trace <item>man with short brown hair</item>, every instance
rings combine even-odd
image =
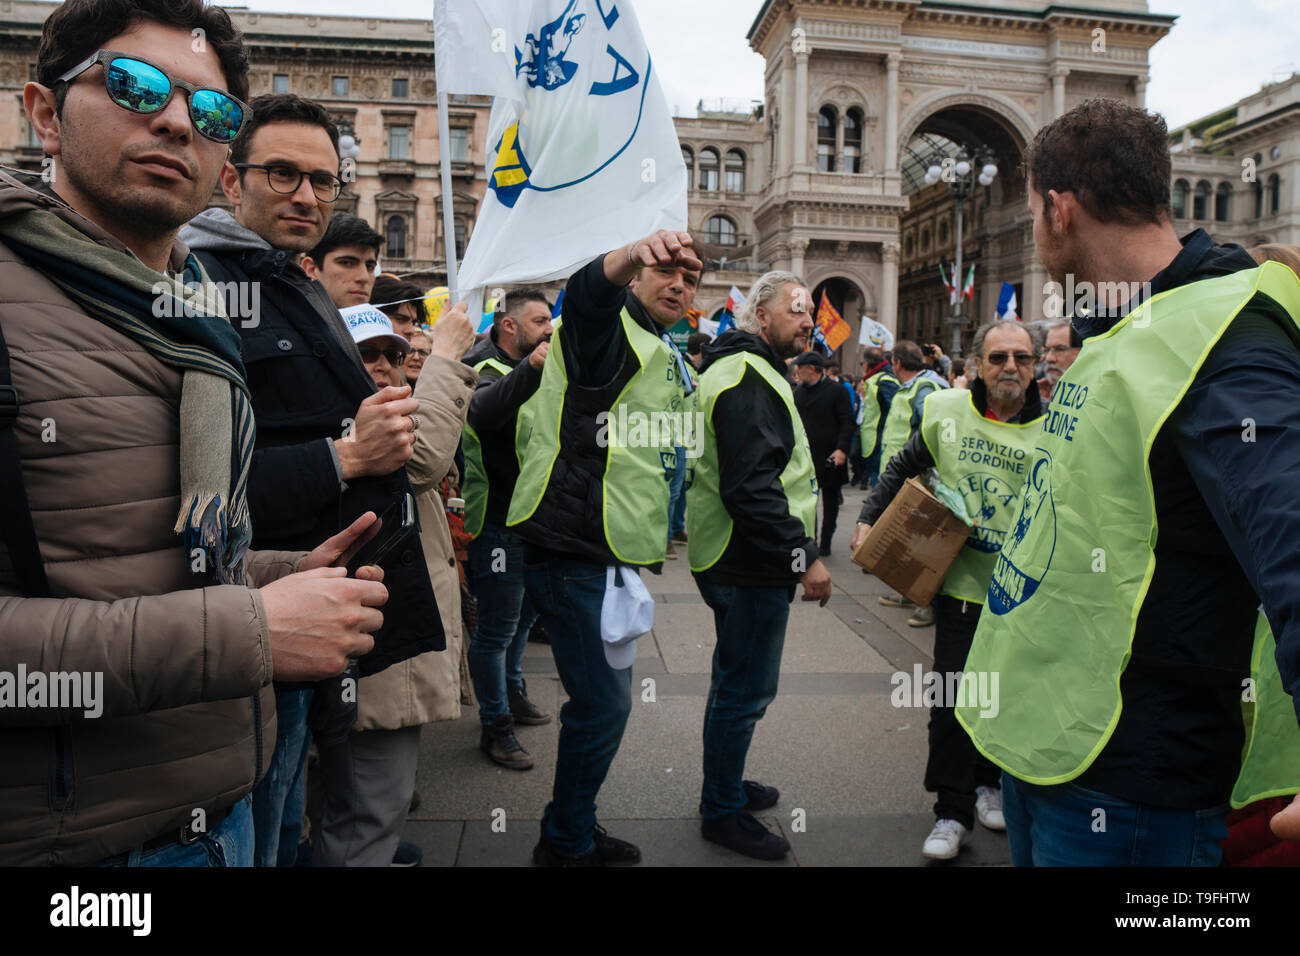
[[[195,217],[180,234],[215,280],[225,283],[227,312],[237,321],[253,404],[260,420],[249,482],[249,503],[258,545],[292,549],[337,530],[340,523],[371,509],[379,515],[412,491],[403,466],[413,454],[419,406],[407,385],[377,390],[329,290],[308,276],[295,260],[320,244],[340,190],[337,127],[320,103],[290,94],[268,94],[253,100],[254,121],[223,169],[220,184],[234,212],[214,207]],[[293,865],[300,833],[302,773],[311,725],[327,778],[356,755],[346,733],[326,733],[326,727],[349,728],[355,719],[356,699],[346,683],[319,688],[282,684],[276,688],[280,725],[272,770],[254,796],[259,865]],[[395,549],[386,581],[392,595],[385,627],[375,635],[377,650],[356,663],[361,678],[414,655],[445,647],[443,629],[418,536],[410,535]]]

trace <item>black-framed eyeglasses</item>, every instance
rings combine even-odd
[[[306,172],[286,163],[261,164],[247,163],[235,163],[235,169],[260,169],[266,173],[268,184],[273,191],[283,194],[292,194],[297,192],[304,178],[309,179],[314,195],[323,202],[331,203],[338,199],[342,188],[342,181],[334,175],[323,172]]]
[[[238,138],[252,112],[249,106],[227,92],[193,85],[174,78],[156,66],[140,58],[105,49],[101,49],[60,76],[55,82],[67,84],[97,63],[102,63],[105,87],[110,99],[121,108],[140,114],[153,114],[163,109],[177,89],[184,91],[190,117],[196,131],[205,138],[224,145],[230,145]]]
[[[1029,367],[1033,365],[1035,361],[1035,357],[1033,354],[1024,352],[1009,353],[1004,351],[995,351],[988,355],[987,360],[992,366],[999,367],[1004,365],[1009,357],[1013,357],[1016,364],[1021,367]]]
[[[370,364],[378,361],[381,354],[394,367],[401,366],[405,361],[408,353],[398,348],[381,349],[375,346],[359,345],[359,351],[364,363]]]

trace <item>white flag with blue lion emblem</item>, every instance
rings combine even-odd
[[[488,127],[488,190],[479,209],[460,275],[460,287],[468,293],[500,284],[565,278],[599,254],[660,229],[686,229],[686,173],[675,128],[630,0],[437,0],[435,11],[435,51],[439,86],[446,92],[491,94],[495,97]]]

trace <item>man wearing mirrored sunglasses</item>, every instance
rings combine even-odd
[[[7,398],[0,420],[0,537],[7,553],[0,578],[0,672],[77,676],[81,699],[30,708],[0,707],[0,865],[249,865],[253,851],[248,793],[266,772],[276,715],[269,681],[324,679],[370,648],[386,592],[377,579],[350,581],[325,567],[338,556],[327,544],[310,555],[250,552],[246,484],[254,424],[235,332],[221,313],[176,284],[176,277],[202,291],[208,279],[175,233],[209,198],[230,148],[215,119],[201,131],[194,107],[246,97],[247,58],[241,40],[224,11],[193,0],[71,0],[55,9],[43,24],[35,81],[24,87],[24,108],[47,158],[47,177],[0,174],[0,394]],[[203,51],[193,49],[194,29],[207,36]]]
[[[260,96],[250,104],[253,114],[221,174],[222,189],[234,210],[208,209],[182,230],[182,236],[226,294],[227,309],[239,333],[258,427],[249,483],[249,503],[258,547],[298,548],[368,510],[382,514],[390,503],[411,491],[404,465],[413,454],[416,402],[409,387],[376,387],[327,287],[308,277],[297,261],[323,239],[340,190],[337,128],[321,104],[288,93]],[[302,770],[309,742],[306,728],[350,727],[356,718],[357,698],[336,684],[328,692],[305,685],[277,685],[280,724],[272,770],[253,796],[259,865],[293,865],[301,836]],[[391,596],[384,629],[375,634],[376,650],[359,661],[362,678],[425,651],[444,649],[444,634],[418,536],[412,536],[395,550],[385,582]],[[345,735],[327,740],[317,732],[323,776],[328,779],[350,759]]]

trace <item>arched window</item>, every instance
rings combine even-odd
[[[857,173],[862,172],[861,165],[862,131],[863,123],[862,112],[855,107],[848,110],[845,116],[844,129],[844,172]]]
[[[691,149],[686,146],[682,146],[681,149],[682,158],[686,169],[687,185],[688,190],[694,188],[694,155]]]
[[[1280,179],[1278,174],[1275,173],[1269,176],[1268,187],[1270,193],[1269,210],[1269,215],[1275,215],[1279,212],[1280,206]]]
[[[1192,218],[1198,221],[1203,221],[1209,219],[1208,203],[1210,192],[1210,185],[1207,181],[1203,180],[1197,183],[1193,199],[1193,214]]]
[[[712,244],[723,245],[736,245],[737,241],[736,226],[727,216],[715,215],[708,219],[705,226],[706,236],[706,241]]]
[[[1264,201],[1264,187],[1261,181],[1256,180],[1254,184],[1254,217],[1258,219],[1263,217]]]
[[[915,244],[913,236],[910,234],[906,236],[904,243],[904,253],[906,257],[910,258],[913,254]]]
[[[1226,222],[1230,221],[1230,203],[1232,192],[1232,188],[1229,183],[1223,182],[1218,187],[1216,191],[1215,216],[1215,220],[1219,222]]]
[[[930,247],[930,239],[931,235],[928,227],[924,227],[921,232],[920,241],[922,251],[928,251]]]
[[[727,151],[725,159],[725,191],[731,193],[743,193],[745,189],[745,155],[738,149],[732,149]]]
[[[406,258],[406,223],[404,217],[395,214],[386,221],[386,253],[388,257],[400,259]],[[459,247],[459,233],[457,243]]]
[[[700,190],[715,191],[719,189],[719,156],[718,151],[710,147],[701,150],[699,164]]]
[[[818,117],[817,149],[818,163],[818,169],[823,172],[835,172],[835,157],[837,114],[834,108],[830,106],[823,106],[819,112]]]
[[[940,222],[938,232],[938,241],[942,244],[948,242],[949,233],[948,222],[945,220]]]
[[[1189,186],[1186,181],[1180,179],[1174,183],[1172,195],[1172,214],[1174,219],[1185,219],[1187,216],[1187,202],[1189,190]]]

